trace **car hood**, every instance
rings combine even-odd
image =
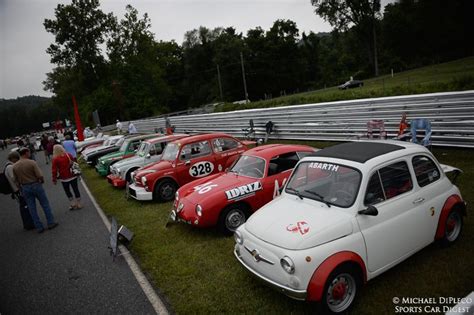
[[[136,175],[138,177],[140,177],[147,174],[154,173],[160,171],[169,169],[169,170],[173,169],[173,163],[170,161],[164,160],[158,162],[147,165],[146,166],[139,169]]]
[[[280,247],[292,250],[301,250],[317,246],[351,234],[353,232],[352,219],[352,215],[337,209],[334,205],[330,209],[324,204],[316,201],[305,199],[301,200],[295,196],[284,195],[280,198],[274,200],[252,215],[245,224],[245,229],[257,237],[264,241]]]
[[[142,165],[145,159],[145,158],[141,156],[136,155],[122,160],[114,164],[114,167],[117,168],[121,168],[125,166],[134,165],[138,165],[136,166]]]
[[[83,152],[84,155],[88,155],[103,151],[105,151],[116,147],[113,145],[106,146],[102,145],[99,146],[90,148],[86,148]]]
[[[187,189],[183,192],[183,196],[189,201],[193,203],[198,203],[208,199],[213,200],[217,198],[226,200],[235,199],[242,199],[253,193],[254,187],[257,191],[262,188],[261,181],[263,179],[259,179],[243,176],[238,176],[233,173],[222,173],[207,178],[203,180],[196,181],[186,187]],[[238,189],[240,187],[249,185],[250,183],[252,186],[246,189],[250,192],[246,194],[235,193],[231,190]],[[207,186],[211,186],[211,189],[206,189]],[[198,189],[200,187],[205,189]],[[196,186],[199,186],[197,189]]]

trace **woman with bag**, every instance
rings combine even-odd
[[[61,183],[67,196],[70,201],[70,206],[69,210],[81,209],[83,207],[80,203],[80,193],[78,187],[78,177],[77,170],[74,164],[73,157],[68,153],[67,153],[62,145],[56,144],[53,148],[52,175],[53,183],[56,185],[58,178]],[[72,187],[74,194],[75,199],[74,199],[70,189]]]

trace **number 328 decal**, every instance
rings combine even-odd
[[[203,177],[209,175],[207,174],[211,174],[214,169],[214,164],[208,161],[203,161],[195,164],[191,166],[189,170],[189,174],[193,177]]]

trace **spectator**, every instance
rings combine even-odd
[[[117,134],[121,134],[122,132],[122,124],[117,118],[116,122]]]
[[[28,136],[26,136],[25,141],[25,145],[30,151],[30,158],[33,160],[37,160],[35,159],[36,155],[36,151],[34,145],[30,140],[30,137]]]
[[[62,185],[64,190],[70,202],[70,206],[69,210],[74,210],[83,208],[80,202],[81,196],[78,187],[78,183],[77,176],[72,173],[70,168],[72,163],[72,156],[67,152],[63,146],[59,145],[55,145],[54,150],[52,164],[52,175],[53,183],[56,185],[58,178]],[[75,199],[74,199],[70,189],[72,187],[74,194]]]
[[[43,134],[41,138],[41,146],[44,153],[46,165],[50,160],[50,159],[48,155],[47,150],[48,138],[46,134]]]
[[[0,139],[0,146],[3,151],[5,148],[5,144],[6,144],[4,140]]]
[[[12,191],[12,198],[16,199],[19,203],[20,207],[20,214],[22,219],[23,225],[24,230],[30,230],[35,228],[34,224],[27,205],[25,200],[20,191],[19,187],[15,181],[13,170],[13,165],[20,160],[20,154],[16,151],[12,151],[8,156],[8,161],[4,169],[4,172],[9,183]]]
[[[20,185],[22,193],[26,201],[31,216],[38,233],[44,232],[44,227],[38,215],[36,205],[36,198],[42,207],[46,217],[49,230],[57,227],[58,223],[55,220],[47,197],[43,187],[44,179],[43,175],[36,162],[30,159],[30,152],[28,148],[22,148],[19,153],[20,153],[21,159],[13,165],[13,171],[16,182]]]
[[[74,161],[78,160],[77,159],[76,145],[74,141],[75,140],[72,140],[70,135],[66,135],[66,139],[63,143],[63,148],[64,146],[65,151],[71,155]]]
[[[53,153],[53,148],[56,143],[54,137],[50,136],[48,138],[48,142],[46,146],[47,160],[47,161],[51,161],[51,157]]]
[[[129,134],[136,134],[137,132],[137,130],[133,123],[130,121],[128,126],[128,130]]]

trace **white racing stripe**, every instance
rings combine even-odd
[[[119,249],[121,253],[127,263],[140,286],[157,314],[169,315],[169,313],[165,305],[161,299],[157,294],[143,273],[138,265],[125,246],[119,245]],[[101,218],[107,229],[110,231],[111,225],[107,217],[97,202],[82,178],[81,182],[85,190],[92,202],[97,212]]]

